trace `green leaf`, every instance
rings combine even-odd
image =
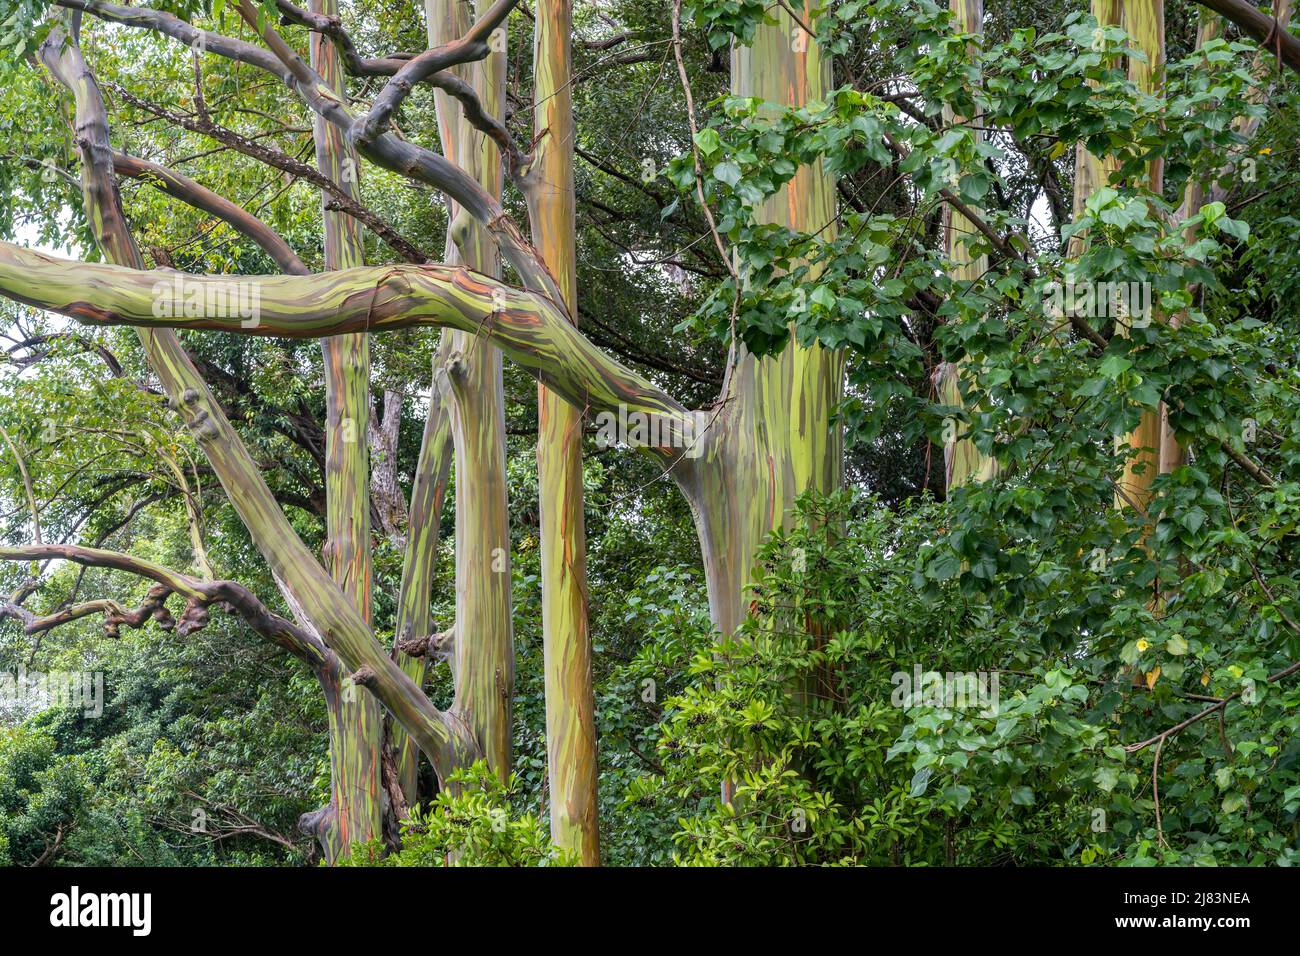
[[[911,781],[909,796],[915,798],[922,796],[925,792],[927,788],[932,775],[932,768],[926,767],[915,773]]]
[[[717,130],[711,127],[707,127],[698,131],[694,137],[694,142],[704,156],[710,156],[720,148],[721,140]]]

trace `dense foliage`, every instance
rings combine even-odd
[[[726,46],[749,41],[770,10],[751,0],[686,0],[684,55],[702,125],[692,137],[672,68],[670,23],[660,2],[579,3],[577,71],[580,324],[590,336],[694,407],[716,395],[732,333],[759,354],[778,350],[790,336],[849,352],[844,494],[802,498],[788,529],[765,543],[746,626],[725,641],[712,631],[690,510],[650,460],[622,450],[586,448],[587,531],[599,738],[603,859],[611,865],[1284,864],[1300,858],[1300,373],[1296,168],[1300,85],[1234,31],[1196,47],[1197,5],[1171,1],[1164,95],[1138,90],[1119,62],[1131,49],[1122,28],[1102,28],[1073,1],[990,3],[983,37],[956,34],[947,7],[928,0],[839,0],[817,19],[818,43],[835,58],[833,95],[792,111],[725,94]],[[34,637],[0,626],[0,670],[103,672],[103,716],[65,707],[0,710],[0,864],[305,864],[318,853],[295,821],[328,797],[325,709],[306,669],[218,613],[209,627],[184,639],[154,623],[106,632],[92,616]],[[26,541],[34,507],[45,538],[108,546],[179,568],[210,566],[273,602],[277,589],[194,443],[167,408],[129,331],[80,328],[4,301],[0,321],[9,363],[0,378],[0,539]],[[223,148],[194,128],[196,72],[211,123],[310,160],[310,124],[290,94],[246,70],[183,56],[151,34],[86,28],[85,45],[121,113],[113,132],[124,148],[174,166],[264,216],[315,269],[322,259],[316,191]],[[395,844],[357,848],[355,865],[568,865],[547,834],[533,381],[510,369],[506,381],[516,653],[514,774],[506,786],[478,766],[412,813]],[[322,371],[316,344],[197,333],[184,337],[305,541],[323,541]],[[0,233],[95,259],[77,188],[73,141],[54,92],[21,58],[41,8],[0,2],[4,16]],[[154,263],[213,273],[272,271],[247,239],[140,183],[125,185],[127,208]],[[402,402],[395,474],[406,493],[419,444],[434,335],[425,329],[374,337],[377,413]],[[1146,508],[1116,508],[1117,439],[1159,407],[1191,459],[1157,480]],[[812,235],[755,223],[754,211],[806,164],[823,164],[840,179],[839,228]],[[362,179],[364,201],[423,250],[441,249],[447,220],[441,203],[378,170]],[[1075,323],[1052,308],[1054,288],[1107,282],[1143,285],[1160,320],[1129,328],[1115,315]],[[47,613],[90,595],[139,605],[147,584],[65,565],[46,568],[31,606]],[[974,282],[951,279],[940,233],[945,190],[982,215],[967,249],[990,264]],[[420,16],[380,17],[384,3],[358,0],[347,16],[368,51],[424,48]],[[942,443],[952,424],[1001,465],[999,478],[943,495]],[[375,553],[377,629],[391,639],[402,552],[381,535]],[[1075,215],[1069,200],[1079,144],[1119,170]],[[417,89],[401,115],[404,136],[435,141],[431,94]],[[453,501],[447,504],[434,619],[450,616]],[[968,369],[961,407],[937,401],[934,369],[959,360]],[[961,700],[930,695],[935,675],[972,675]],[[1179,217],[1188,186],[1218,184],[1224,194]],[[730,259],[721,261],[695,197],[699,186]],[[510,57],[526,65],[532,46],[519,15]],[[15,592],[34,568],[4,566],[0,586]],[[180,4],[176,12],[214,22],[222,5]],[[435,701],[451,694],[445,667],[429,680]],[[1141,174],[1156,160],[1165,172],[1158,193]],[[392,254],[369,235],[371,262]],[[1260,120],[1248,141],[1237,118]]]

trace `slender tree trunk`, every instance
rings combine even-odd
[[[540,384],[538,388],[538,457],[544,657],[551,833],[556,846],[576,852],[584,865],[599,865],[598,780],[595,708],[588,615],[582,455],[583,412]],[[569,316],[577,316],[576,229],[573,166],[575,132],[570,92],[572,0],[537,0],[534,51],[535,151],[528,191],[533,240],[559,285]]]
[[[967,242],[978,233],[968,218],[945,203],[943,210],[945,255],[951,264],[949,274],[957,286],[955,294],[960,295],[963,286],[982,277],[988,267],[987,255],[972,257]],[[945,489],[949,492],[969,482],[988,480],[997,475],[998,463],[995,457],[982,455],[972,439],[956,436],[960,426],[954,422],[945,429],[951,433],[945,440]],[[962,407],[964,403],[959,385],[968,366],[965,360],[954,363],[942,363],[936,374],[940,403],[952,407]],[[950,8],[956,20],[956,28],[966,34],[982,34],[983,0],[950,0]],[[953,125],[966,121],[945,108],[945,120]],[[976,129],[973,134],[978,140],[983,135]]]
[[[447,365],[455,455],[456,535],[456,616],[452,659],[455,678],[455,709],[467,719],[487,761],[503,780],[510,773],[514,663],[509,532],[506,489],[504,403],[501,353],[486,336],[465,332],[450,333],[450,355]],[[501,195],[503,177],[500,154],[494,143],[464,120],[460,104],[440,90],[435,99],[444,156],[467,171],[495,198]],[[479,223],[453,205],[448,262],[458,261],[496,279],[501,275],[499,249]],[[503,25],[487,59],[456,71],[475,89],[485,114],[500,117],[503,109],[506,60]],[[467,5],[450,0],[426,0],[426,13],[431,46],[461,37],[469,27]]]
[[[430,402],[412,487],[402,576],[395,627],[395,643],[429,637],[434,630],[430,607],[439,540],[439,529],[450,473],[453,451],[450,405],[450,396],[446,394],[444,369],[450,350],[450,338],[445,334],[433,362]],[[421,800],[417,784],[419,751],[407,732],[400,725],[390,721],[389,741],[392,749],[396,775],[406,806],[413,806]],[[423,688],[428,666],[429,656],[412,656],[398,650],[398,663],[417,685]]]
[[[1163,402],[1159,408],[1142,412],[1137,428],[1116,440],[1117,451],[1130,451],[1115,496],[1116,508],[1132,507],[1145,514],[1153,496],[1152,487],[1160,471],[1164,411]],[[1164,0],[1123,0],[1124,25],[1132,40],[1134,47],[1145,54],[1145,62],[1133,56],[1129,61],[1129,78],[1144,92],[1156,94],[1163,88],[1165,63]],[[1148,163],[1146,186],[1158,196],[1163,190],[1163,158],[1157,157]],[[1129,324],[1121,320],[1117,325],[1117,333],[1128,334]]]

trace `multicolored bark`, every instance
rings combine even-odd
[[[1096,157],[1088,151],[1081,140],[1076,146],[1074,186],[1072,208],[1072,215],[1076,220],[1082,215],[1087,198],[1109,182],[1110,177],[1118,168],[1118,161],[1114,156]],[[1120,25],[1122,18],[1122,0],[1091,0],[1091,12],[1101,28]],[[1077,234],[1070,239],[1069,253],[1073,258],[1081,255],[1086,250],[1086,236]]]
[[[0,241],[0,295],[95,325],[125,325],[148,329],[203,329],[292,338],[316,338],[368,329],[374,332],[419,326],[437,326],[477,334],[495,343],[506,356],[570,402],[596,412],[626,410],[656,417],[671,434],[693,427],[694,420],[680,403],[638,373],[622,365],[584,337],[547,296],[517,289],[467,268],[440,264],[378,266],[305,276],[202,276],[69,261]],[[179,315],[169,311],[176,303],[228,301],[235,294],[257,302],[257,319],[246,319],[234,308],[212,306],[205,314]]]
[[[575,852],[584,865],[599,866],[598,774],[591,645],[589,629],[582,457],[583,413],[541,384],[538,388],[538,463],[546,716],[551,836],[557,846]],[[533,241],[556,279],[570,317],[577,316],[576,219],[573,166],[575,132],[571,93],[572,0],[537,0],[534,42],[534,102],[535,158],[529,171],[527,190]]]
[[[739,349],[715,411],[704,413],[707,423],[698,459],[683,458],[674,471],[692,507],[703,554],[713,624],[723,635],[735,632],[747,613],[742,591],[753,576],[755,553],[766,535],[785,524],[796,496],[810,490],[829,492],[842,483],[842,444],[839,427],[832,419],[842,388],[844,356],[815,345],[807,349],[792,339],[780,355],[759,359]],[[830,88],[830,62],[822,57],[816,42],[785,10],[773,11],[777,23],[760,27],[751,46],[732,48],[732,91],[739,96],[758,97],[780,106],[799,105],[824,97]],[[825,237],[833,229],[836,213],[834,181],[824,170],[803,166],[792,180],[757,211],[758,220]],[[800,19],[811,24],[816,4],[805,0]]]
[[[1115,493],[1115,507],[1121,508],[1131,507],[1145,514],[1153,495],[1153,485],[1160,472],[1164,413],[1163,403],[1156,409],[1143,411],[1136,428],[1116,440],[1116,450],[1127,457]],[[1145,92],[1155,94],[1163,88],[1165,56],[1164,0],[1123,0],[1123,21],[1134,48],[1145,54],[1145,59],[1129,57],[1129,79]],[[1163,158],[1155,157],[1147,165],[1145,185],[1157,196],[1163,191]],[[1117,334],[1128,335],[1129,323],[1117,322]],[[1157,314],[1154,320],[1163,321]]]
[[[465,717],[490,765],[504,781],[511,766],[514,663],[510,553],[505,464],[505,437],[502,356],[489,337],[474,326],[451,333],[447,368],[456,469],[456,615],[452,665],[455,683],[455,711]],[[439,89],[435,101],[444,156],[465,171],[494,202],[499,202],[504,178],[497,143],[466,120],[461,102]],[[452,204],[447,261],[462,262],[481,275],[500,278],[500,251],[485,225]],[[505,26],[483,60],[457,68],[458,75],[473,88],[484,113],[497,118],[503,111],[505,90]],[[429,43],[436,46],[465,37],[470,28],[467,5],[449,0],[426,0]],[[487,302],[491,316],[506,305],[499,290]]]
[[[442,372],[448,357],[450,341],[445,337],[433,361],[430,401],[410,496],[406,542],[395,626],[395,644],[430,636],[434,628],[430,606],[438,549],[440,522],[449,480],[453,451],[449,395],[445,394]],[[400,725],[393,725],[388,732],[400,788],[408,807],[419,801],[417,779],[419,754],[414,742]],[[423,686],[428,666],[428,657],[410,655],[399,650],[396,657],[400,665],[417,685]]]
[[[950,203],[943,207],[943,229],[945,254],[950,264],[948,272],[956,287],[955,294],[960,295],[964,286],[979,279],[987,271],[988,263],[986,255],[972,256],[968,242],[977,235],[976,227],[968,217],[954,209]],[[994,477],[999,469],[997,459],[981,453],[972,439],[956,434],[962,428],[952,421],[947,430],[953,433],[945,439],[945,490],[950,491],[971,481],[983,481]],[[961,409],[965,404],[961,390],[962,375],[969,373],[968,363],[964,360],[954,363],[942,363],[936,374],[939,403]],[[955,18],[955,29],[970,36],[983,33],[983,0],[950,0],[950,9]],[[951,125],[962,125],[971,118],[957,116],[945,106],[945,121]],[[983,134],[975,128],[971,135],[978,140]]]
[[[327,338],[321,342],[326,396],[326,565],[334,579],[368,624],[372,614],[372,580],[369,474],[366,432],[369,416],[369,342],[365,333]],[[345,681],[342,687],[328,689],[331,767],[331,813],[320,819],[316,832],[330,863],[347,855],[351,844],[377,839],[382,831],[383,804],[380,781],[383,722],[379,704],[369,692]],[[338,127],[315,115],[312,126],[318,170],[356,202],[359,198],[356,155]],[[325,193],[321,195],[324,230],[324,268],[329,271],[364,266],[364,241],[359,223],[349,215],[330,209]],[[310,62],[332,93],[346,103],[346,90],[338,53],[332,40],[319,32],[310,34]],[[311,0],[310,11],[319,16],[338,17],[337,0]]]

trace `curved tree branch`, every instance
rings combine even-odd
[[[578,332],[550,299],[496,281],[463,267],[402,265],[358,268],[310,276],[201,276],[68,261],[0,242],[0,294],[92,324],[217,330],[293,338],[306,338],[419,326],[447,327],[485,335],[538,379],[578,407],[617,413],[621,409],[659,415],[675,428],[686,427],[687,411],[672,397],[604,353]]]
[[[184,175],[161,165],[113,151],[113,165],[116,173],[146,182],[168,195],[218,217],[259,245],[286,274],[306,275],[309,271],[283,238],[255,216]]]
[[[1300,39],[1287,31],[1285,22],[1264,13],[1248,0],[1196,0],[1203,6],[1219,14],[1239,27],[1242,31],[1278,57],[1280,61],[1293,70],[1300,71]]]

